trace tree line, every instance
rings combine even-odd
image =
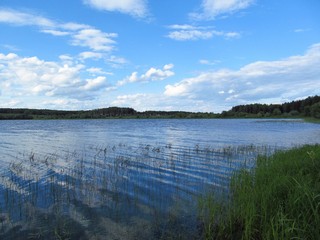
[[[288,102],[281,104],[255,104],[239,105],[232,108],[231,110],[222,112],[222,117],[307,117],[320,118],[320,96],[315,96],[311,97],[307,97],[306,99]]]
[[[17,120],[22,119],[87,119],[94,119],[117,118],[211,118],[216,116],[212,113],[208,113],[198,112],[198,113],[179,111],[149,111],[139,112],[131,108],[110,107],[104,108],[91,110],[71,111],[58,110],[36,109],[26,109],[22,108],[18,109],[8,108],[0,108],[0,120],[6,120],[13,119]]]
[[[224,111],[220,114],[205,112],[168,111],[149,111],[139,112],[131,108],[112,107],[90,110],[71,111],[59,110],[37,109],[31,109],[21,108],[17,109],[11,108],[0,108],[0,120],[13,119],[84,119],[117,118],[237,118],[250,117],[255,118],[266,117],[264,118],[273,117],[307,117],[320,118],[320,96],[312,96],[314,97],[309,97],[303,100],[294,101],[281,104],[255,104],[239,105],[234,107],[228,111]]]

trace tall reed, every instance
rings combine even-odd
[[[302,147],[296,148],[286,151],[279,151],[269,157],[263,156],[258,157],[256,168],[249,170],[243,169],[239,171],[232,177],[229,196],[225,196],[224,201],[210,197],[205,198],[200,200],[200,216],[204,223],[203,237],[206,239],[320,239],[320,145],[307,145]]]

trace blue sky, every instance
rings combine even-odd
[[[219,112],[240,104],[257,103],[281,103],[320,94],[320,0],[131,0],[27,0],[1,0],[0,5],[0,107],[66,109],[92,109],[112,106],[131,107],[139,111],[150,110],[169,110]]]

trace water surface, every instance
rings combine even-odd
[[[257,154],[271,153],[274,149],[284,149],[305,144],[320,143],[320,125],[303,122],[299,120],[267,120],[245,119],[220,120],[216,119],[182,120],[92,120],[0,121],[0,238],[8,238],[23,239],[27,236],[36,239],[137,239],[198,238],[201,227],[197,219],[197,198],[209,191],[222,192],[227,191],[229,178],[233,172],[241,167],[253,167]]]

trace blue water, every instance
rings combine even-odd
[[[211,191],[219,193],[228,191],[228,182],[232,173],[241,167],[253,167],[258,153],[269,153],[277,149],[285,149],[305,144],[320,143],[320,125],[308,123],[298,120],[217,119],[181,120],[164,120],[74,120],[0,121],[0,222],[0,238],[15,239],[24,236],[46,239],[50,238],[89,239],[139,239],[197,238],[198,227],[196,207],[199,196]],[[186,235],[173,235],[182,232]]]

